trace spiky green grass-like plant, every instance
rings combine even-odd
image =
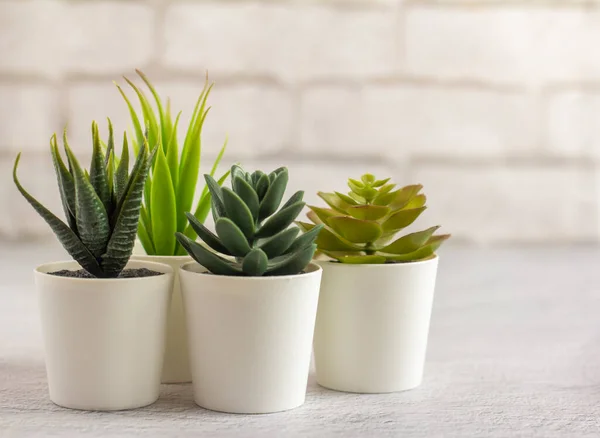
[[[17,170],[21,154],[17,156],[13,170],[13,179],[19,191],[51,228],[64,248],[82,268],[95,277],[104,278],[117,278],[130,258],[134,245],[138,224],[144,186],[153,156],[150,152],[145,139],[141,138],[139,150],[132,170],[129,174],[129,151],[126,134],[124,135],[122,153],[117,165],[114,147],[113,130],[109,119],[109,136],[106,154],[103,152],[96,122],[92,123],[93,148],[92,159],[89,173],[83,169],[73,153],[67,141],[66,130],[63,137],[64,147],[67,158],[67,165],[62,159],[55,134],[51,137],[50,147],[61,199],[68,226],[39,202],[23,188],[17,177]]]
[[[359,264],[374,264],[408,262],[432,258],[439,247],[451,235],[434,235],[440,226],[431,227],[426,230],[407,234],[390,243],[399,232],[413,223],[425,211],[426,196],[420,193],[422,185],[410,185],[394,190],[395,184],[388,183],[389,179],[377,180],[372,174],[364,174],[360,180],[349,179],[348,184],[351,190],[348,194],[319,192],[318,195],[328,204],[329,208],[309,206],[311,210],[307,215],[313,223],[297,222],[305,232],[312,232],[318,226],[324,227],[316,240],[318,251],[342,263]]]
[[[232,189],[225,187],[221,188],[210,175],[204,175],[212,197],[212,212],[215,222],[216,236],[192,215],[188,215],[189,223],[207,246],[200,244],[181,233],[177,233],[177,238],[180,243],[197,262],[214,274],[236,276],[277,276],[299,274],[310,262],[316,249],[314,242],[322,226],[316,226],[309,232],[297,237],[299,230],[296,226],[290,227],[305,205],[303,200],[304,191],[298,191],[279,209],[288,181],[288,171],[284,166],[268,174],[258,171],[251,174],[244,171],[241,167],[235,165],[231,168],[232,182]]]
[[[211,194],[205,186],[195,207],[193,206],[198,179],[201,155],[201,136],[204,123],[210,108],[205,105],[214,84],[209,85],[207,77],[203,90],[198,98],[186,131],[181,151],[178,136],[178,128],[181,112],[172,119],[170,102],[168,98],[165,105],[151,82],[141,71],[136,70],[152,95],[156,107],[156,111],[143,91],[127,78],[125,80],[136,94],[142,109],[141,118],[137,115],[130,100],[121,87],[117,86],[129,109],[131,119],[137,140],[134,144],[135,151],[143,138],[144,124],[148,131],[148,140],[151,145],[160,144],[149,177],[146,182],[138,232],[138,236],[147,254],[167,256],[185,254],[185,249],[175,240],[175,233],[180,232],[192,239],[197,238],[194,228],[187,224],[185,213],[191,211],[198,222],[204,222],[210,210]],[[227,145],[226,140],[209,172],[213,177]],[[227,172],[217,180],[220,186],[230,173]]]

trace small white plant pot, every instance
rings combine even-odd
[[[191,382],[191,374],[189,362],[188,343],[184,308],[179,279],[179,267],[192,260],[191,256],[161,256],[133,255],[131,260],[147,261],[167,264],[173,268],[174,272],[174,278],[170,304],[167,321],[167,327],[166,348],[161,380],[162,383],[187,383]]]
[[[38,295],[50,398],[57,405],[74,409],[107,411],[137,408],[151,404],[158,399],[165,344],[166,321],[173,273],[172,268],[163,264],[134,261],[128,263],[127,268],[145,268],[164,273],[158,276],[120,279],[87,279],[63,277],[47,274],[54,271],[81,269],[75,261],[42,264],[35,271],[35,279]]]
[[[422,382],[438,262],[438,257],[429,260],[411,263],[358,265],[329,262],[319,262],[323,269],[323,276],[315,332],[314,347],[317,382],[322,386],[335,390],[359,393],[383,393],[407,390],[419,386]]]
[[[233,413],[268,413],[288,410],[302,405],[305,399],[322,268],[314,264],[308,266],[305,273],[290,276],[252,277],[218,276],[209,273],[195,261],[184,265],[180,271],[180,275],[187,319],[193,382],[194,400],[200,406],[211,410]]]

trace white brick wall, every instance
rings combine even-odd
[[[72,144],[84,158],[89,154],[91,120],[98,120],[105,134],[106,116],[111,116],[119,136],[129,125],[127,110],[112,81],[123,84],[122,73],[135,78],[134,67],[148,73],[162,95],[171,95],[174,109],[183,109],[182,124],[186,124],[207,70],[215,84],[203,140],[205,158],[213,158],[229,133],[228,162],[239,161],[251,167],[288,165],[291,172],[290,190],[305,188],[309,202],[316,202],[316,190],[344,189],[344,178],[370,171],[391,176],[400,183],[422,182],[431,202],[421,225],[441,224],[461,242],[480,243],[600,240],[600,173],[597,168],[600,146],[600,0],[555,1],[497,0],[258,0],[215,1],[165,0],[0,0],[0,176],[0,238],[48,237],[48,229],[15,190],[9,176],[16,151],[25,151],[19,175],[31,192],[61,213],[47,150],[49,136],[67,123]]]

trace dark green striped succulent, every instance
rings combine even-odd
[[[309,232],[297,237],[299,230],[296,226],[290,227],[305,205],[303,200],[304,191],[298,191],[279,209],[288,181],[288,170],[284,166],[268,174],[258,171],[251,174],[244,171],[240,166],[235,165],[231,168],[232,188],[222,187],[209,175],[205,175],[206,182],[212,195],[211,208],[215,223],[216,235],[209,230],[191,214],[187,214],[189,222],[205,245],[195,242],[180,232],[176,235],[179,242],[196,261],[214,274],[234,276],[271,276],[292,275],[301,273],[310,262],[316,249],[315,240],[322,226],[316,226]]]
[[[137,231],[144,186],[153,156],[145,141],[141,145],[131,173],[129,173],[129,150],[126,136],[124,136],[122,153],[120,159],[115,156],[113,130],[109,119],[109,138],[105,155],[96,122],[92,123],[93,151],[89,174],[82,168],[68,144],[65,131],[63,139],[68,165],[62,159],[55,134],[51,139],[50,146],[61,198],[68,225],[62,221],[39,202],[22,187],[17,177],[17,169],[20,158],[20,153],[16,159],[13,170],[13,179],[19,191],[48,224],[68,253],[91,275],[101,278],[117,278],[130,258],[135,241]]]

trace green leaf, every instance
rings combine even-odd
[[[269,179],[267,175],[261,172],[260,171],[260,176],[256,183],[256,191],[259,198],[261,200],[265,197],[269,187],[270,183]]]
[[[137,142],[133,141],[134,147],[134,152],[136,156],[139,152],[138,147],[144,143],[144,136],[139,119],[133,106],[127,96],[119,85],[115,82],[113,82],[116,86],[126,103],[127,104],[134,128],[135,134],[136,134]]]
[[[112,208],[110,187],[107,178],[107,172],[105,159],[100,142],[97,123],[93,122],[92,126],[93,148],[92,159],[90,169],[90,181],[92,186],[102,203],[107,214],[109,214]]]
[[[72,176],[66,167],[59,152],[55,134],[51,139],[51,153],[59,187],[64,213],[70,228],[77,234],[77,228],[75,216],[76,212],[75,201],[75,190],[74,181]]]
[[[174,255],[176,242],[174,234],[177,230],[176,197],[167,161],[163,149],[159,147],[157,151],[157,156],[153,171],[151,197],[151,207],[150,214],[154,219],[152,222],[152,232],[154,245],[157,255],[161,255],[165,256]]]
[[[368,243],[376,241],[382,235],[382,228],[378,223],[370,221],[366,221],[344,216],[337,216],[329,219],[329,224],[332,229],[342,237],[348,241],[354,243]]]
[[[136,72],[142,79],[147,86],[153,96],[157,106],[160,120],[161,132],[161,136],[163,140],[163,144],[165,155],[167,155],[168,149],[168,145],[164,143],[164,142],[170,138],[167,134],[166,130],[167,128],[167,124],[165,119],[165,115],[160,97],[153,86],[144,73],[136,69]],[[150,143],[151,147],[156,146],[152,143]],[[153,114],[154,120],[156,119]]]
[[[242,270],[246,275],[251,276],[261,276],[266,272],[267,268],[268,259],[266,254],[259,248],[254,248],[245,256],[242,265]]]
[[[178,188],[179,168],[178,146],[177,139],[178,125],[181,114],[181,112],[179,112],[176,117],[174,125],[172,129],[170,139],[169,137],[166,155],[166,159],[168,164],[173,187],[176,192]]]
[[[352,206],[348,208],[348,214],[353,217],[357,219],[376,221],[388,215],[391,210],[387,207],[383,206],[369,205],[361,205],[357,206]]]
[[[106,147],[105,156],[105,166],[108,167],[109,161],[111,154],[112,153],[114,157],[114,136],[113,127],[110,118],[107,118],[108,124],[109,133],[108,144]],[[110,179],[108,183],[111,183]],[[100,142],[102,143],[101,139]]]
[[[301,273],[311,261],[314,255],[317,246],[314,243],[295,252],[278,257],[269,262],[267,272],[266,270],[266,275],[272,276],[293,275]]]
[[[84,172],[76,158],[67,145],[67,154],[74,178],[76,207],[76,218],[78,233],[82,242],[97,260],[104,254],[111,231],[109,220],[105,207]]]
[[[294,204],[303,200],[304,193],[305,192],[301,190],[296,192],[295,192],[282,207],[282,209],[286,208],[293,204]]]
[[[363,175],[362,174],[361,179],[364,184],[371,184],[375,182],[375,176],[369,173],[367,173]]]
[[[219,217],[225,215],[225,207],[223,201],[223,196],[221,187],[215,179],[210,175],[206,175],[205,173],[204,177],[212,199],[212,204],[217,213]]]
[[[259,199],[253,187],[243,178],[236,176],[232,178],[232,185],[234,190],[244,202],[249,209],[255,222],[259,219]]]
[[[142,111],[144,118],[145,125],[148,131],[146,136],[150,148],[153,149],[157,145],[163,145],[158,130],[158,123],[153,110],[148,100],[143,92],[131,81],[128,78],[124,77],[125,80],[135,92],[137,95],[142,108]]]
[[[399,262],[409,262],[421,260],[429,258],[433,256],[441,244],[451,236],[449,235],[437,235],[439,236],[434,236],[429,239],[426,245],[413,252],[405,254],[401,254],[393,255],[383,254],[388,261]]]
[[[317,246],[320,251],[324,250],[331,251],[360,251],[361,247],[354,245],[336,234],[330,229],[324,226],[320,231],[316,241]],[[313,230],[314,228],[320,226],[303,222],[297,222],[298,225],[307,233]]]
[[[314,206],[308,206],[310,210],[311,210],[307,215],[313,222],[317,224],[322,223],[327,224],[328,220],[332,217],[340,215],[335,210],[331,209],[326,209]]]
[[[150,237],[148,233],[144,224],[140,221],[138,225],[138,236],[143,247],[147,255],[155,255],[156,253]]]
[[[199,238],[203,240],[206,244],[214,250],[223,254],[228,255],[233,255],[224,245],[218,237],[214,234],[199,221],[195,216],[190,213],[185,213],[191,227]]]
[[[387,178],[385,179],[374,181],[371,186],[376,188],[384,186],[390,179],[391,178]]]
[[[216,221],[215,226],[216,231],[222,243],[227,249],[230,254],[237,257],[243,257],[251,251],[251,248],[246,237],[240,228],[229,218],[221,217]]]
[[[402,208],[405,209],[409,209],[418,208],[424,206],[426,203],[426,195],[422,194],[420,194],[415,196]]]
[[[275,235],[261,242],[258,246],[260,248],[266,253],[269,258],[273,258],[285,253],[286,253],[294,241],[299,231],[298,227],[292,227],[286,229]]]
[[[260,227],[255,236],[257,238],[265,238],[276,234],[285,229],[294,221],[305,206],[305,202],[298,202],[285,208],[283,208],[273,215]]]
[[[391,184],[384,184],[378,191],[379,195],[378,196],[389,193],[392,189],[396,187],[396,184],[395,184],[389,183]]]
[[[232,262],[221,257],[199,244],[193,241],[186,236],[179,232],[176,235],[177,240],[194,259],[201,265],[214,274],[219,275],[239,276],[243,275],[242,270]]]
[[[251,211],[241,198],[232,190],[226,187],[222,188],[223,203],[227,217],[229,217],[242,231],[247,238],[252,238],[254,233],[254,222]]]
[[[324,226],[322,225],[317,225],[308,230],[294,241],[283,253],[288,253],[296,251],[305,247],[315,242]]]
[[[352,205],[343,200],[337,195],[335,193],[331,193],[317,192],[318,196],[322,198],[330,207],[339,212],[347,214],[347,209]]]
[[[348,180],[348,185],[352,191],[355,191],[355,189],[361,189],[365,187],[364,183],[360,181],[350,178]]]
[[[149,154],[147,144],[143,143],[141,146],[126,188],[125,193],[114,214],[114,228],[105,253],[102,258],[102,267],[108,277],[117,277],[125,267],[132,253],[138,229],[144,187],[154,154]],[[152,153],[156,153],[156,147]]]
[[[63,222],[26,191],[20,183],[17,176],[17,170],[21,155],[20,153],[16,158],[13,170],[13,180],[19,191],[35,210],[46,222],[55,234],[58,240],[69,254],[81,267],[94,276],[98,277],[102,277],[103,273],[96,259],[73,231]]]
[[[391,215],[382,225],[384,232],[398,231],[408,226],[414,222],[421,214],[427,207],[421,207],[413,209],[405,210],[401,210]]]
[[[259,215],[258,214],[259,222],[270,216],[279,208],[287,186],[288,180],[288,170],[284,168],[274,175],[274,180],[271,182],[265,195],[260,202]]]
[[[384,247],[379,249],[379,251],[391,254],[407,254],[415,251],[426,244],[436,230],[440,227],[436,226],[423,231],[408,234],[396,240],[390,244]]]
[[[377,255],[345,255],[341,256],[337,256],[331,257],[336,259],[342,263],[349,264],[384,264],[386,261],[386,257]],[[326,255],[331,255],[326,253]]]
[[[422,189],[422,185],[418,184],[419,185],[414,185],[406,186],[400,189],[394,200],[390,203],[390,207],[394,210],[402,209],[406,207],[406,206],[417,193]]]
[[[356,200],[351,197],[340,192],[337,192],[336,190],[335,195],[336,195],[343,201],[350,205],[358,205],[360,204]]]
[[[126,133],[124,133],[122,151],[118,166],[116,171],[114,175],[114,180],[113,184],[115,196],[117,203],[121,203],[127,187],[129,167],[129,150]]]

